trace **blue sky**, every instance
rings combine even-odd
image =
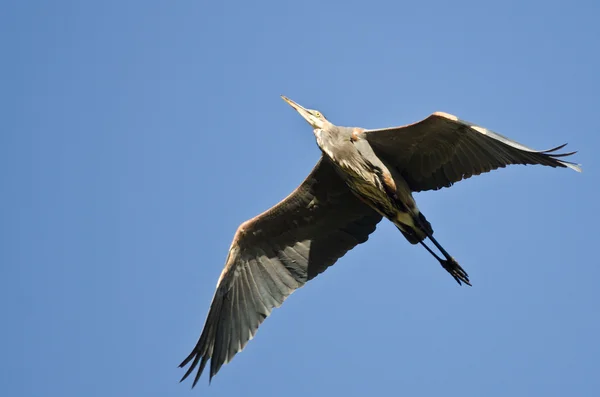
[[[0,393],[9,396],[230,396],[248,392],[268,396],[344,395],[473,396],[595,396],[598,392],[600,269],[597,252],[598,172],[593,156],[600,143],[598,121],[600,81],[598,1],[402,2],[387,1],[303,2],[173,2],[145,0],[124,2],[26,1],[5,3],[0,20],[2,61],[0,171],[3,189],[0,210],[0,307],[3,314]],[[415,195],[420,207],[435,228],[437,238],[469,273],[474,287],[459,287],[421,247],[409,245],[392,225],[383,221],[372,237],[294,295],[263,324],[253,341],[209,383],[205,376],[191,392],[191,382],[177,383],[183,371],[177,367],[198,338],[234,232],[240,223],[275,204],[300,183],[320,156],[310,128],[278,95],[282,94],[324,113],[333,123],[374,128],[411,123],[437,110],[452,113],[541,150],[567,142],[584,168],[582,175],[565,169],[516,166],[460,182],[450,189]]]

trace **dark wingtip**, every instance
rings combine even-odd
[[[182,382],[190,375],[194,368],[194,366],[190,366],[183,376],[182,377],[179,382],[181,383]],[[180,366],[181,368],[181,365]]]
[[[547,150],[542,151],[542,153],[548,154],[549,153],[554,152],[561,149],[565,147],[568,143],[564,143],[564,144],[558,146]]]
[[[551,157],[556,158],[570,156],[577,153],[577,151],[575,151],[571,152],[558,154],[554,154],[550,155]]]
[[[191,388],[193,389],[196,385],[198,382],[200,378],[200,372],[198,372],[192,383],[192,384]],[[210,380],[209,383],[210,385]]]
[[[571,156],[579,152],[575,151],[564,153],[552,153],[565,147],[568,143],[565,143],[552,149],[545,150],[540,152],[539,153],[549,157],[556,160],[561,167],[570,168],[578,172],[582,172],[581,165],[573,162],[558,159],[561,158]]]
[[[182,377],[179,382],[183,382],[195,369],[202,358],[202,362],[201,362],[194,380],[191,387],[193,389],[196,385],[202,373],[206,363],[207,359],[199,354],[195,348],[194,351],[179,364],[179,368],[181,368],[188,364],[193,358],[193,360],[190,366]]]
[[[177,366],[180,368],[181,368],[188,364],[196,355],[196,348],[194,348],[190,354]]]

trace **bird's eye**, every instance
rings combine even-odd
[[[315,112],[315,116],[320,118],[321,116],[320,112],[316,111],[318,112]]]

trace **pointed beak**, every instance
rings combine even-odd
[[[314,128],[322,128],[323,124],[323,120],[315,116],[308,110],[303,107],[285,96],[281,95],[282,99],[288,103],[292,107]]]

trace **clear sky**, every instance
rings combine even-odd
[[[257,1],[143,1],[12,1],[0,13],[1,76],[0,194],[0,304],[1,314],[0,394],[4,396],[337,396],[597,396],[600,389],[600,264],[598,258],[598,166],[594,159],[600,143],[597,115],[600,103],[599,1],[421,1]],[[460,287],[423,248],[410,245],[389,222],[382,222],[371,238],[288,299],[262,325],[253,341],[209,383],[205,375],[192,392],[191,382],[177,383],[184,371],[177,367],[198,338],[236,226],[284,198],[310,171],[320,154],[309,125],[280,99],[280,93],[323,113],[335,124],[372,128],[408,124],[439,110],[452,113],[540,150],[568,142],[585,171],[516,166],[466,180],[447,190],[416,194],[419,206],[434,226],[437,238],[468,272],[474,287]]]

